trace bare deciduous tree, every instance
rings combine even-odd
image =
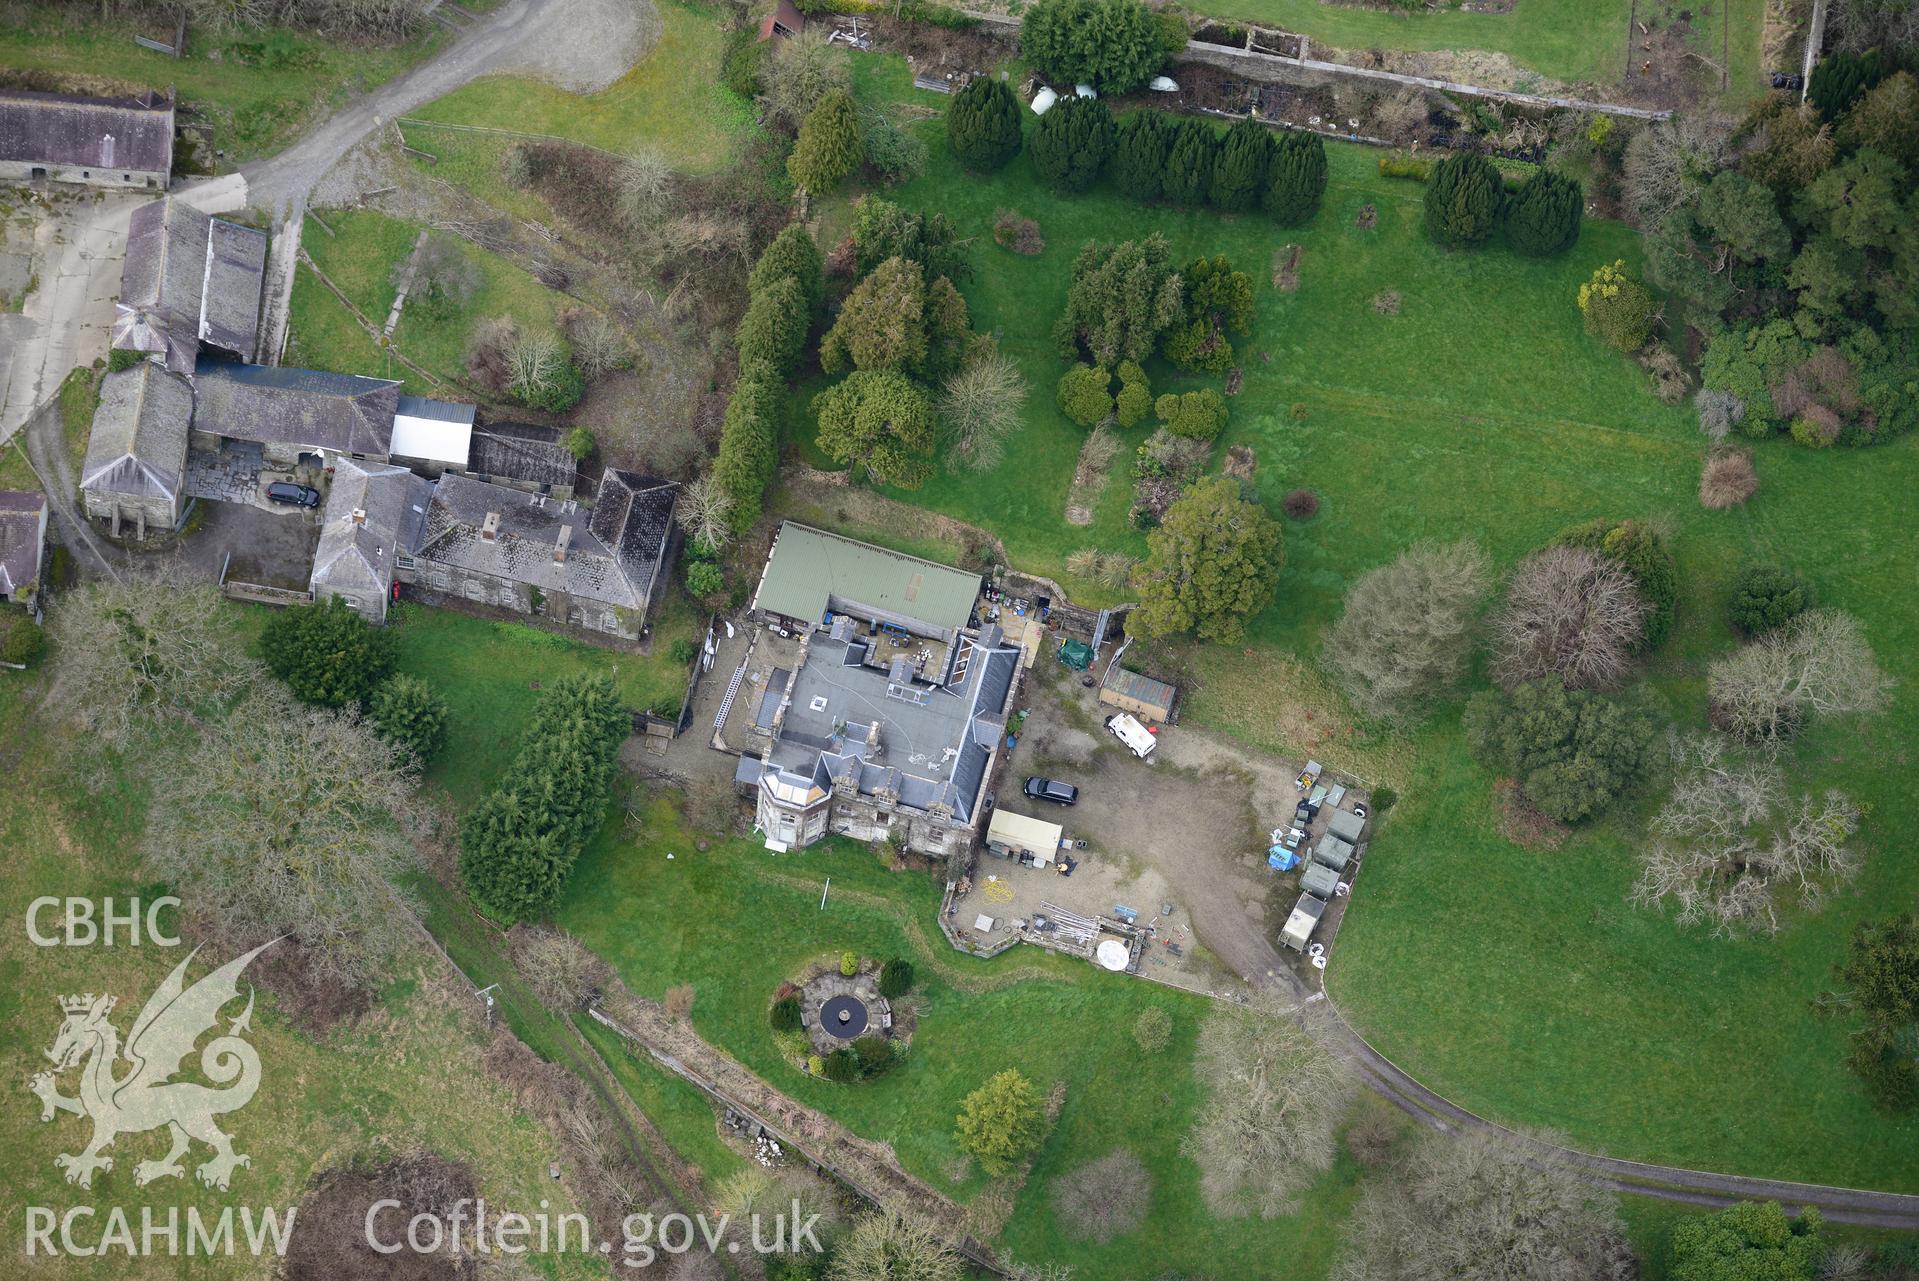
[[[649,147],[642,147],[621,161],[615,180],[622,214],[630,227],[640,227],[658,218],[665,208],[671,193],[673,171],[659,150]]]
[[[1344,614],[1327,635],[1325,657],[1351,701],[1366,715],[1390,721],[1412,720],[1458,683],[1472,659],[1474,622],[1491,582],[1488,562],[1476,543],[1465,541],[1448,545],[1416,544],[1390,563],[1362,576],[1347,594]]]
[[[1758,478],[1750,451],[1720,446],[1710,453],[1702,469],[1699,496],[1702,505],[1711,510],[1723,510],[1746,502],[1758,489]]]
[[[1200,1166],[1202,1192],[1214,1213],[1226,1218],[1256,1213],[1265,1218],[1287,1213],[1297,1194],[1317,1175],[1331,1167],[1337,1152],[1337,1135],[1355,1084],[1345,1064],[1328,1049],[1317,1007],[1290,1008],[1268,993],[1244,1008],[1219,1007],[1201,1028],[1195,1069],[1208,1090],[1208,1098],[1182,1148]]]
[[[1644,229],[1654,228],[1689,199],[1698,186],[1724,165],[1729,155],[1729,131],[1709,116],[1688,113],[1648,126],[1633,137],[1626,149],[1623,166],[1623,189],[1628,204]]]
[[[413,917],[393,881],[414,860],[411,843],[400,825],[410,811],[416,778],[411,756],[382,739],[353,715],[300,704],[256,667],[240,663],[256,687],[225,722],[209,728],[195,747],[158,757],[145,848],[152,865],[187,901],[243,938],[298,937],[317,974],[358,985],[381,979],[412,936]]]
[[[1716,935],[1728,935],[1741,926],[1777,932],[1779,896],[1795,892],[1806,904],[1816,903],[1828,889],[1857,875],[1859,854],[1847,844],[1862,818],[1858,805],[1837,790],[1786,802],[1784,772],[1775,761],[1738,753],[1715,736],[1675,737],[1670,745],[1677,772],[1672,793],[1650,825],[1655,838],[1642,856],[1642,874],[1633,891],[1634,901],[1646,906],[1672,899],[1682,926],[1711,921]]]
[[[761,102],[770,123],[795,130],[828,90],[850,87],[850,71],[846,53],[830,43],[816,27],[801,31],[798,36],[774,42],[772,56],[765,61],[761,74],[762,88]]]
[[[125,749],[139,730],[198,705],[216,704],[238,692],[253,675],[232,646],[219,593],[214,587],[164,575],[153,578],[90,582],[65,595],[60,609],[51,614],[51,631],[58,653],[49,705],[68,722],[110,748]]]
[[[1874,712],[1884,705],[1892,681],[1879,668],[1857,620],[1840,610],[1810,610],[1711,665],[1708,692],[1714,724],[1752,742],[1779,743],[1792,736],[1810,716]]]
[[[829,1281],[958,1281],[966,1273],[963,1261],[930,1225],[890,1209],[872,1212],[857,1220],[829,1263],[827,1274]]]
[[[1504,606],[1495,619],[1493,675],[1508,690],[1522,683],[1557,673],[1571,689],[1616,687],[1628,671],[1634,646],[1643,637],[1648,605],[1633,578],[1613,561],[1587,548],[1553,546],[1533,554],[1517,569]]]
[[[547,1007],[564,1013],[583,1009],[604,990],[611,976],[608,966],[571,935],[545,926],[516,926],[510,935],[516,966],[535,996]]]
[[[712,481],[711,476],[702,476],[682,486],[675,509],[675,517],[688,539],[716,550],[725,546],[733,538],[730,522],[733,505],[731,497]]]
[[[1701,430],[1713,442],[1723,441],[1745,416],[1745,404],[1738,396],[1726,391],[1710,388],[1701,388],[1694,397]]]
[[[1003,459],[1006,438],[1018,424],[1029,390],[1015,363],[995,349],[971,361],[949,378],[939,397],[937,410],[950,438],[950,456],[957,465],[975,471],[991,470]]]
[[[568,336],[572,346],[576,363],[584,376],[590,380],[632,363],[632,353],[625,337],[615,323],[601,312],[581,310],[568,326]]]
[[[1466,1276],[1478,1281],[1630,1281],[1637,1269],[1613,1195],[1586,1180],[1542,1143],[1486,1131],[1452,1135],[1428,1131],[1398,1171],[1369,1185],[1353,1214],[1346,1244],[1334,1274],[1338,1281],[1449,1281]]]
[[[1057,1179],[1051,1188],[1056,1215],[1068,1234],[1077,1239],[1102,1243],[1134,1231],[1143,1220],[1151,1199],[1153,1180],[1145,1165],[1131,1150],[1120,1148]]]
[[[557,340],[551,333],[517,335],[504,352],[508,368],[508,387],[523,399],[531,399],[546,389],[558,372],[562,352]]]

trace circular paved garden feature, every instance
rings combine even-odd
[[[853,995],[835,995],[825,1001],[820,1010],[820,1025],[830,1035],[843,1040],[849,1040],[859,1036],[868,1027],[869,1017],[865,1004]]]
[[[817,975],[804,983],[799,994],[803,1027],[816,1051],[824,1055],[844,1047],[862,1036],[892,1037],[890,1003],[878,991],[876,975],[869,973],[846,977],[834,970]]]

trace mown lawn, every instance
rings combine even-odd
[[[694,174],[721,170],[732,155],[734,139],[752,123],[752,110],[719,82],[724,35],[714,11],[682,0],[665,0],[657,6],[664,30],[658,43],[632,70],[601,92],[580,96],[528,77],[501,75],[485,77],[414,111],[417,119],[565,137],[623,156],[643,146],[657,148],[675,168]],[[440,132],[423,128],[418,144],[432,151]]]
[[[1757,448],[1762,492],[1742,510],[1709,514],[1694,497],[1703,445],[1686,410],[1657,404],[1642,373],[1584,335],[1572,296],[1597,263],[1637,257],[1634,234],[1619,224],[1589,224],[1567,257],[1539,264],[1497,249],[1451,256],[1429,247],[1420,231],[1420,187],[1377,178],[1374,152],[1335,146],[1325,209],[1307,229],[1135,206],[1106,191],[1060,200],[1036,186],[1025,158],[991,179],[960,175],[931,125],[931,170],[893,198],[948,213],[974,242],[975,278],[964,285],[978,328],[996,331],[1033,383],[1028,415],[1003,467],[984,475],[939,476],[920,493],[888,492],[998,532],[1019,565],[1055,574],[1078,545],[1143,552],[1144,538],[1124,524],[1127,487],[1117,475],[1088,530],[1060,518],[1081,433],[1053,409],[1052,387],[1062,369],[1049,338],[1078,246],[1163,231],[1181,256],[1223,251],[1257,279],[1258,327],[1240,350],[1246,381],[1221,444],[1248,443],[1258,452],[1258,493],[1271,506],[1296,485],[1321,495],[1317,519],[1287,525],[1287,560],[1274,606],[1253,621],[1246,646],[1205,648],[1195,665],[1207,682],[1187,695],[1187,716],[1277,751],[1313,753],[1393,782],[1404,798],[1382,827],[1329,975],[1333,995],[1380,1049],[1454,1100],[1506,1122],[1559,1127],[1575,1142],[1623,1156],[1754,1174],[1912,1190],[1919,1186],[1919,1121],[1877,1114],[1843,1068],[1847,1029],[1810,1011],[1853,922],[1870,913],[1909,909],[1919,895],[1910,773],[1919,612],[1909,586],[1919,540],[1907,513],[1919,467],[1919,442],[1908,439],[1874,451],[1816,453],[1774,441]],[[1782,558],[1814,578],[1825,602],[1856,612],[1900,688],[1892,709],[1874,722],[1823,726],[1796,749],[1795,768],[1807,786],[1843,785],[1871,805],[1866,876],[1819,915],[1797,915],[1777,939],[1715,940],[1628,905],[1635,842],[1658,796],[1650,794],[1553,854],[1521,850],[1495,835],[1487,776],[1467,758],[1454,714],[1411,738],[1310,742],[1253,710],[1285,696],[1286,662],[1311,662],[1351,580],[1420,538],[1476,537],[1504,567],[1569,523],[1604,515],[1650,518],[1671,532],[1683,583],[1677,626],[1648,673],[1680,726],[1702,725],[1704,663],[1733,644],[1718,606],[1730,575],[1745,558]],[[1018,258],[991,243],[991,221],[1000,207],[1037,217],[1049,246],[1039,258]],[[1303,246],[1299,291],[1282,295],[1269,284],[1275,250]],[[1386,289],[1401,294],[1398,314],[1380,314],[1373,300]],[[1183,385],[1154,364],[1155,390]],[[1355,223],[1367,203],[1379,214],[1372,231]]]
[[[722,842],[700,852],[664,796],[653,800],[645,829],[635,836],[611,821],[582,858],[553,920],[614,964],[629,985],[655,999],[682,983],[694,987],[692,1019],[699,1031],[780,1089],[831,1113],[859,1134],[892,1144],[906,1166],[932,1185],[967,1201],[991,1182],[956,1148],[952,1123],[963,1097],[995,1071],[1016,1066],[1044,1089],[1066,1082],[1064,1108],[998,1245],[1016,1259],[1068,1261],[1089,1275],[1142,1277],[1200,1269],[1219,1277],[1268,1276],[1267,1260],[1285,1259],[1287,1276],[1322,1277],[1335,1247],[1330,1225],[1343,1217],[1356,1185],[1356,1171],[1344,1162],[1314,1185],[1298,1215],[1273,1221],[1213,1219],[1199,1198],[1197,1168],[1178,1152],[1201,1098],[1189,1061],[1206,1001],[1024,948],[987,963],[953,953],[936,928],[940,888],[921,872],[891,874],[866,847],[840,842],[778,858],[753,841]],[[920,1019],[907,1061],[879,1081],[840,1086],[809,1076],[783,1061],[764,1016],[776,986],[815,958],[849,948],[875,958],[905,956],[914,962],[920,983],[907,999]],[[1137,1233],[1100,1247],[1066,1237],[1050,1208],[1049,1182],[1121,1145],[1133,1148],[1154,1176],[1151,1216]],[[1158,1056],[1143,1056],[1131,1037],[1138,1012],[1154,1004],[1174,1014],[1174,1045]]]
[[[650,708],[670,714],[678,710],[687,678],[686,665],[672,661],[667,652],[674,639],[693,639],[698,622],[691,603],[674,590],[655,619],[648,653],[601,647],[520,623],[498,622],[402,602],[388,625],[399,646],[399,670],[425,679],[444,695],[450,710],[447,746],[427,773],[428,781],[444,787],[457,808],[464,809],[500,780],[520,749],[521,737],[541,687],[578,672],[606,673],[613,678],[625,705],[635,709]]]
[[[171,17],[143,26],[128,20],[99,23],[84,6],[16,5],[0,28],[0,69],[43,70],[71,79],[82,91],[112,94],[176,86],[181,99],[214,127],[214,146],[226,154],[218,163],[225,169],[283,148],[322,115],[354,94],[387,81],[441,47],[445,32],[431,23],[420,36],[400,46],[380,46],[278,29],[222,35],[190,29],[185,55],[178,60],[133,44],[135,33],[171,40]]]

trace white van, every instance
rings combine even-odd
[[[1121,712],[1109,716],[1105,721],[1106,727],[1123,745],[1137,757],[1143,759],[1150,755],[1156,746],[1156,738],[1132,715]]]

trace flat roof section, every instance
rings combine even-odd
[[[789,522],[782,525],[755,597],[756,610],[819,624],[833,606],[853,613],[860,608],[917,620],[938,629],[953,630],[966,626],[980,589],[981,576]]]

